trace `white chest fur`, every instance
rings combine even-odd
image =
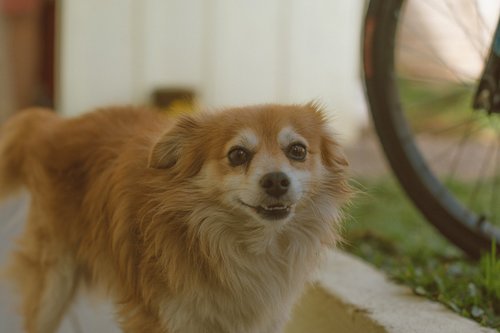
[[[292,307],[300,295],[318,262],[318,248],[314,249],[310,247],[302,250],[290,248],[281,253],[266,253],[240,257],[238,262],[226,267],[224,288],[208,288],[196,290],[189,290],[170,299],[163,304],[162,316],[169,333],[185,332],[200,333],[278,333],[282,331],[289,317]]]

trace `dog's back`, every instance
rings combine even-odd
[[[52,185],[63,184],[73,195],[87,188],[85,183],[91,173],[95,177],[117,158],[118,151],[122,151],[123,144],[143,144],[145,155],[161,129],[160,124],[165,128],[164,118],[148,110],[125,108],[109,109],[72,119],[62,119],[51,110],[38,108],[21,111],[0,127],[0,199],[15,192],[24,185],[35,195],[40,182],[50,181]]]

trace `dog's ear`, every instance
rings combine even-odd
[[[346,158],[337,142],[332,135],[332,131],[329,127],[329,117],[321,104],[317,101],[312,101],[304,105],[317,116],[319,117],[319,121],[321,125],[322,129],[321,146],[321,155],[323,163],[328,167],[338,168],[342,169],[347,167],[349,164]]]
[[[323,162],[326,166],[331,168],[342,169],[346,168],[349,164],[345,156],[340,147],[333,138],[329,134],[324,134],[321,140],[321,154]]]
[[[199,123],[194,117],[188,116],[184,116],[179,119],[174,126],[163,135],[160,138],[155,144],[152,149],[149,156],[148,165],[150,168],[163,169],[168,169],[180,164],[180,159],[188,159],[190,164],[189,169],[195,173],[201,166],[202,161],[197,155],[201,151],[200,147],[197,148],[193,142],[200,128]]]

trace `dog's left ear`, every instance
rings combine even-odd
[[[345,169],[349,164],[345,156],[340,147],[330,135],[326,134],[322,136],[321,147],[321,154],[323,162],[327,167]]]
[[[181,164],[181,160],[184,159],[189,160],[189,165],[188,169],[195,173],[201,168],[202,160],[196,156],[199,152],[199,147],[197,148],[192,142],[200,127],[197,120],[190,116],[184,116],[177,121],[173,128],[164,134],[156,143],[153,147],[149,156],[148,165],[150,168],[163,169],[169,169]]]
[[[329,118],[320,103],[315,101],[312,101],[308,103],[307,102],[306,107],[311,111],[318,117],[322,127],[321,148],[321,156],[324,164],[328,167],[338,168],[342,169],[347,167],[349,164],[342,150],[337,142],[332,135],[331,131],[328,127],[328,120]]]

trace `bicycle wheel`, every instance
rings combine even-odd
[[[366,91],[375,128],[389,163],[399,182],[418,209],[444,236],[471,256],[477,257],[484,251],[489,251],[493,238],[500,244],[500,115],[471,109],[472,101],[485,58],[488,54],[498,15],[491,15],[500,8],[483,9],[481,1],[385,0],[370,0],[364,24],[363,48],[363,60]]]

